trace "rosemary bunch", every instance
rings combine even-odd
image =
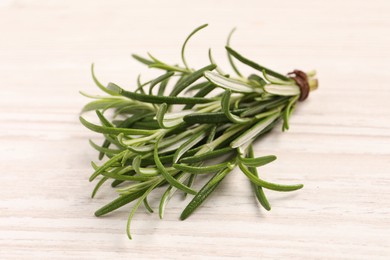
[[[148,211],[153,212],[147,200],[149,194],[159,187],[165,189],[161,196],[159,207],[159,217],[163,217],[165,208],[171,197],[179,190],[193,197],[182,213],[180,219],[184,220],[198,208],[232,170],[238,167],[248,178],[253,185],[255,195],[262,206],[267,210],[271,208],[263,189],[286,192],[303,188],[302,184],[287,185],[268,182],[259,177],[255,168],[270,163],[277,158],[273,155],[254,157],[252,143],[272,129],[281,120],[283,131],[289,128],[289,119],[298,101],[306,98],[309,92],[318,87],[314,72],[306,73],[296,70],[286,76],[258,64],[244,57],[229,46],[231,34],[229,35],[226,48],[229,61],[237,76],[232,78],[218,68],[209,50],[210,64],[197,70],[190,68],[185,58],[185,50],[188,40],[198,31],[208,25],[203,25],[194,30],[186,39],[181,50],[183,66],[167,64],[148,53],[148,58],[132,55],[135,59],[151,68],[159,69],[164,72],[156,78],[144,83],[138,80],[137,85],[131,92],[111,82],[106,86],[99,82],[94,73],[94,68],[92,64],[92,76],[95,83],[107,96],[102,97],[82,94],[95,100],[85,105],[82,112],[95,110],[101,124],[94,124],[80,117],[81,123],[90,130],[103,134],[105,140],[101,146],[90,140],[91,146],[100,152],[99,159],[108,158],[101,166],[91,162],[94,169],[89,181],[100,178],[92,194],[92,198],[105,182],[110,181],[113,188],[118,186],[119,197],[96,211],[95,216],[101,216],[111,212],[131,202],[135,201],[127,221],[127,234],[130,239],[130,221],[142,203]],[[257,73],[245,78],[236,67],[235,60],[253,68]],[[192,187],[199,175],[210,176],[208,181],[198,192]],[[106,111],[112,111],[109,121]],[[186,91],[192,94],[183,95]],[[168,94],[167,89],[172,89]]]

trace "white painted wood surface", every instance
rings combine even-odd
[[[0,231],[0,259],[174,259],[194,258],[319,259],[390,259],[390,254],[390,26],[390,1],[356,1],[239,1],[24,1],[0,0]],[[190,30],[207,21],[211,26],[203,31],[188,46],[188,61],[198,67],[207,62],[207,49],[212,46],[216,58],[225,69],[227,64],[223,48],[226,36],[232,27],[238,27],[232,45],[244,54],[280,71],[317,69],[320,82],[319,90],[297,109],[291,121],[291,130],[284,134],[278,130],[256,145],[256,154],[277,154],[278,160],[261,171],[262,176],[271,181],[305,183],[305,189],[288,195],[267,191],[273,211],[266,212],[257,205],[247,180],[238,170],[229,176],[207,203],[185,222],[177,219],[186,204],[178,195],[168,206],[164,220],[159,220],[157,214],[149,214],[141,208],[133,220],[133,240],[129,241],[124,233],[129,206],[104,218],[93,217],[93,211],[116,196],[115,192],[107,186],[93,201],[89,196],[93,186],[87,179],[91,171],[88,161],[96,159],[97,155],[86,141],[97,137],[78,123],[78,113],[87,100],[78,94],[78,89],[97,94],[89,73],[89,64],[95,61],[97,74],[103,82],[113,81],[131,88],[139,71],[146,73],[146,69],[130,59],[130,54],[151,52],[162,59],[179,62],[181,43]],[[158,194],[149,202],[156,207]]]

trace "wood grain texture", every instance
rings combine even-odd
[[[386,0],[360,1],[260,1],[82,1],[24,1],[0,0],[0,163],[2,171],[0,177],[0,259],[219,259],[223,258],[266,259],[390,259],[390,72],[390,2]],[[87,140],[98,137],[82,127],[78,121],[78,112],[87,100],[78,94],[79,90],[98,94],[89,75],[90,62],[95,62],[97,74],[103,82],[113,81],[127,87],[132,87],[139,71],[148,78],[147,70],[130,59],[130,54],[149,51],[164,60],[179,61],[181,43],[190,30],[207,21],[211,26],[200,33],[188,46],[188,62],[198,67],[207,62],[207,49],[212,46],[216,60],[227,69],[224,47],[226,36],[232,27],[238,27],[232,45],[244,54],[280,71],[317,69],[321,87],[299,106],[291,120],[291,130],[286,133],[277,130],[256,145],[256,155],[277,154],[278,160],[261,171],[262,176],[271,181],[305,183],[304,190],[288,194],[267,192],[273,210],[267,213],[257,205],[247,180],[238,170],[229,176],[205,205],[186,221],[178,221],[179,216],[186,203],[178,196],[168,205],[164,220],[158,220],[158,214],[149,214],[141,208],[137,213],[132,224],[134,241],[129,241],[125,234],[125,225],[130,206],[101,219],[93,216],[95,210],[116,196],[114,191],[107,186],[93,201],[89,196],[94,184],[87,182],[91,170],[88,162],[98,156],[89,146]],[[155,193],[150,202],[155,208],[159,194]]]

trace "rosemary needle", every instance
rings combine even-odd
[[[149,54],[147,58],[137,55],[132,55],[135,59],[152,69],[163,70],[159,76],[142,83],[140,77],[132,89],[124,89],[113,83],[103,84],[96,77],[93,63],[91,69],[93,82],[108,96],[97,96],[79,92],[84,96],[95,99],[84,106],[82,113],[95,110],[100,124],[93,123],[80,116],[80,122],[91,131],[102,134],[105,139],[101,146],[90,140],[90,145],[99,152],[98,159],[109,158],[99,165],[92,163],[93,171],[89,181],[99,179],[92,193],[93,198],[108,180],[113,188],[118,186],[119,197],[97,210],[94,215],[102,216],[135,201],[127,221],[127,235],[131,240],[130,227],[133,216],[142,203],[148,212],[153,213],[153,206],[147,201],[148,195],[166,185],[165,190],[161,192],[158,214],[162,219],[169,201],[178,190],[193,197],[181,214],[180,219],[184,220],[194,213],[218,187],[228,174],[237,168],[246,176],[253,186],[255,195],[261,205],[267,210],[272,209],[263,189],[285,192],[303,188],[302,184],[288,185],[268,182],[260,178],[256,169],[275,160],[277,156],[271,155],[255,157],[252,144],[256,140],[274,128],[282,120],[282,130],[289,130],[289,118],[298,102],[306,99],[310,91],[316,89],[318,82],[315,78],[315,73],[307,73],[297,70],[287,74],[282,74],[257,63],[243,56],[229,45],[234,29],[229,35],[226,48],[229,63],[239,78],[231,77],[223,72],[215,63],[210,50],[208,56],[211,63],[194,70],[187,62],[185,52],[187,44],[194,34],[207,26],[206,24],[195,29],[185,40],[181,49],[182,65],[174,65],[164,62]],[[257,71],[247,77],[238,70],[239,62]],[[209,179],[198,191],[193,188],[199,174]],[[171,89],[170,95],[164,94],[167,89]]]

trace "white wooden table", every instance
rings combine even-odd
[[[390,1],[358,1],[261,1],[89,1],[0,1],[0,259],[174,259],[195,258],[318,259],[390,259]],[[94,200],[89,198],[93,185],[87,179],[91,172],[89,162],[98,157],[86,140],[98,137],[81,126],[78,120],[79,110],[88,100],[78,94],[79,89],[91,93],[99,93],[92,83],[89,70],[90,63],[95,62],[97,75],[104,82],[113,81],[128,87],[133,86],[140,71],[147,77],[146,69],[129,58],[131,53],[143,54],[149,51],[164,60],[180,63],[180,45],[190,30],[206,22],[211,26],[200,33],[188,45],[188,61],[197,68],[207,62],[207,49],[212,46],[216,58],[223,68],[228,69],[224,49],[226,36],[233,26],[238,28],[232,43],[237,50],[263,64],[284,72],[297,68],[305,70],[317,69],[321,87],[299,106],[291,120],[291,130],[286,133],[276,130],[264,140],[256,144],[256,155],[277,154],[279,159],[262,170],[262,176],[271,181],[305,183],[304,190],[288,194],[267,192],[273,210],[267,213],[257,205],[247,180],[238,170],[229,176],[207,203],[185,222],[177,218],[187,202],[176,196],[168,206],[164,221],[140,208],[132,222],[133,241],[126,239],[125,228],[129,206],[103,218],[95,218],[92,212],[116,196],[115,191],[106,186]],[[149,202],[156,208],[158,197],[157,193]]]

